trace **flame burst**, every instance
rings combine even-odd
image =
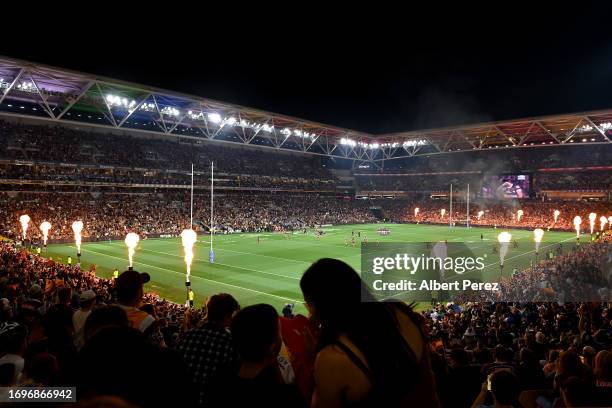
[[[414,210],[414,214],[415,218],[417,217],[420,210],[420,208],[416,207]]]
[[[600,219],[600,231],[604,231],[603,230],[605,226],[608,222],[608,220],[605,216],[601,216]]]
[[[28,227],[29,221],[30,223],[30,219],[29,215],[25,214],[21,216],[20,216],[19,220],[22,228],[22,239],[26,240],[26,235]]]
[[[560,211],[558,210],[554,210],[554,223],[556,224],[557,221],[560,214]]]
[[[441,218],[444,218],[446,211],[445,209],[441,209]]]
[[[593,232],[597,215],[596,213],[591,213],[590,212],[589,217],[590,233],[593,234]]]
[[[609,227],[611,227],[612,229],[612,216],[609,216],[608,219],[608,223]]]
[[[77,254],[81,254],[81,243],[82,239],[81,232],[83,228],[83,222],[81,221],[74,221],[72,224],[72,229],[74,233],[75,242],[77,249]]]
[[[512,237],[511,233],[507,232],[502,232],[498,235],[497,239],[500,244],[500,249],[499,253],[500,257],[500,265],[503,265],[505,257],[508,251],[510,241],[511,241]]]
[[[191,269],[191,265],[194,257],[193,248],[194,245],[197,240],[197,236],[196,232],[192,229],[184,229],[181,234],[183,248],[185,253],[184,258],[186,265],[186,281],[189,282],[190,273]]]
[[[484,211],[480,210],[482,211],[479,211],[477,215],[477,219],[480,220],[484,214]]]
[[[538,253],[541,241],[543,237],[544,233],[544,232],[542,229],[538,228],[533,231],[534,235],[535,244],[535,248],[536,254]]]
[[[520,208],[517,212],[517,222],[520,222],[521,218],[524,214],[523,210],[520,210]]]
[[[573,222],[576,232],[576,237],[579,238],[580,234],[580,228],[582,221],[581,217],[579,216],[575,216],[573,220]]]
[[[41,223],[40,227],[39,227],[43,234],[43,242],[45,246],[47,245],[48,237],[49,230],[51,229],[51,225],[49,222],[45,221]]]
[[[135,253],[135,250],[139,242],[139,235],[133,232],[131,232],[126,235],[124,242],[128,248],[129,265],[130,269],[133,265],[133,257]]]

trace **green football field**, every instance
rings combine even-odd
[[[499,259],[492,251],[497,235],[502,229],[453,227],[433,225],[391,224],[371,224],[367,225],[353,225],[324,228],[325,234],[318,241],[310,229],[307,234],[296,232],[289,239],[286,234],[268,233],[255,234],[251,233],[214,236],[215,264],[209,263],[210,237],[205,235],[200,236],[196,245],[191,275],[192,287],[196,295],[196,305],[200,304],[206,296],[221,292],[231,293],[243,305],[258,303],[269,303],[279,308],[286,303],[296,303],[297,310],[304,312],[299,284],[300,276],[312,262],[320,258],[329,257],[342,259],[356,269],[360,269],[360,248],[358,239],[356,247],[347,246],[352,231],[361,232],[361,237],[367,236],[370,243],[381,242],[434,242],[442,240],[466,243],[475,254],[486,255],[487,265],[483,274],[484,281],[499,277]],[[180,238],[141,240],[135,254],[134,268],[139,271],[147,271],[151,276],[151,280],[144,290],[156,293],[175,302],[184,303],[186,298],[185,281],[185,266]],[[86,269],[92,264],[96,265],[98,276],[110,277],[115,266],[121,271],[127,269],[127,249],[122,241],[84,243],[82,247],[82,266]],[[534,257],[533,232],[524,230],[510,230],[520,247],[510,249],[505,261],[504,274],[510,274],[514,267],[526,266]],[[575,234],[564,232],[545,232],[539,257],[543,259],[547,244],[555,248],[558,242],[564,242],[564,250],[568,250],[575,244]],[[60,258],[64,263],[70,255],[76,262],[76,250],[74,244],[51,244],[44,255]],[[377,229],[385,227],[390,230],[389,236],[378,236]]]

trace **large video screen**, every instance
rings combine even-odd
[[[530,175],[524,174],[517,175],[486,175],[483,180],[482,189],[482,195],[484,198],[505,199],[516,199],[529,198],[530,194]]]

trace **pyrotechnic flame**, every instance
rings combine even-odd
[[[541,241],[543,237],[544,233],[544,231],[543,230],[538,228],[533,231],[534,232],[535,248],[536,254],[538,253]]]
[[[415,218],[416,218],[420,210],[419,206],[418,208],[417,206],[414,210],[414,214]]]
[[[43,234],[43,241],[45,246],[47,245],[48,237],[49,230],[51,229],[51,225],[49,222],[45,221],[41,223],[40,227],[39,227]]]
[[[517,212],[517,222],[520,222],[521,218],[522,217],[524,213],[522,209],[521,211],[520,208]]]
[[[608,223],[609,227],[612,227],[612,216],[609,216],[608,219]]]
[[[441,209],[441,218],[445,218],[444,217],[446,211],[445,209]]]
[[[131,232],[126,235],[124,242],[128,248],[129,266],[130,267],[134,266],[133,265],[133,257],[135,253],[135,250],[139,242],[139,235],[133,232]]]
[[[497,238],[499,243],[500,243],[500,265],[503,265],[505,257],[508,251],[509,244],[512,238],[512,235],[508,232],[503,231],[499,234]]]
[[[77,254],[81,254],[81,238],[82,240],[81,232],[83,228],[83,222],[81,221],[74,221],[72,224],[72,229],[74,233],[75,242],[77,249]]]
[[[597,215],[596,213],[591,213],[590,212],[589,217],[590,233],[593,234],[593,232]]]
[[[575,216],[573,220],[574,227],[575,227],[577,239],[580,235],[580,227],[582,220],[580,216]]]
[[[19,217],[21,218],[19,219],[22,229],[22,237],[25,241],[29,222],[30,222],[30,218],[29,215],[25,214]]]
[[[604,231],[603,230],[605,226],[608,222],[608,220],[605,216],[601,216],[600,219],[600,231]]]
[[[197,235],[195,231],[191,229],[184,229],[181,234],[183,248],[185,253],[184,258],[186,265],[186,281],[189,282],[192,261],[194,256],[193,251],[193,247],[197,239]]]
[[[558,219],[559,214],[560,216],[560,211],[558,210],[554,210],[554,221],[555,225]]]
[[[477,215],[477,219],[480,220],[484,214],[484,211],[480,210],[482,211],[479,211]]]

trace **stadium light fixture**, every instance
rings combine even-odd
[[[409,140],[402,143],[403,147],[413,147],[425,145],[427,144],[426,140],[420,139],[416,139],[418,140]]]
[[[152,103],[143,103],[140,107],[140,109],[145,111],[150,112],[155,110],[155,105]]]
[[[599,125],[602,130],[607,130],[612,129],[612,123],[610,122],[603,122],[605,123],[600,123]]]
[[[123,98],[116,95],[108,94],[105,98],[106,101],[109,106],[121,107],[127,109],[132,110],[136,104],[136,100],[128,100],[127,98],[123,97]]]
[[[160,111],[163,115],[175,117],[177,117],[180,115],[180,111],[177,109],[173,107],[166,106]]]
[[[37,91],[36,90],[33,83],[31,82],[25,81],[20,84],[17,85],[17,89],[24,92],[34,93]]]
[[[226,124],[230,126],[234,126],[236,122],[237,121],[235,117],[231,116],[231,117],[225,119],[224,124]]]
[[[218,124],[222,122],[222,120],[221,116],[217,113],[209,113],[207,116],[209,121],[210,121],[213,123]]]
[[[340,143],[342,145],[347,145],[353,147],[357,145],[357,142],[351,139],[347,138],[341,138]]]

